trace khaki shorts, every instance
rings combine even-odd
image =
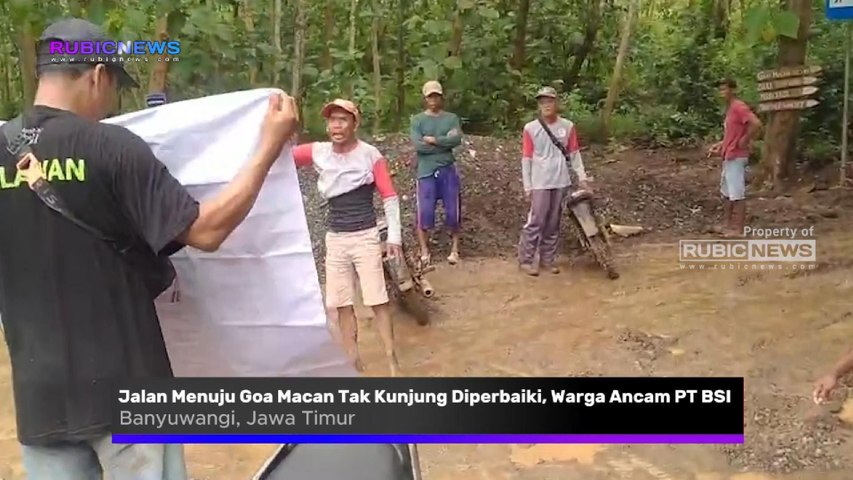
[[[331,308],[354,306],[356,274],[358,279],[364,305],[370,307],[385,304],[389,302],[382,262],[382,253],[378,229],[374,227],[366,230],[344,233],[326,232],[326,307]]]

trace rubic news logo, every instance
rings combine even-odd
[[[164,61],[171,62],[178,61],[182,50],[180,41],[171,40],[167,41],[62,41],[54,40],[49,42],[49,54],[54,62],[78,62],[82,60],[90,60],[108,62],[139,61],[145,62],[152,61]]]
[[[679,261],[684,262],[816,262],[816,243],[814,239],[748,239],[746,240],[680,240],[679,245]]]

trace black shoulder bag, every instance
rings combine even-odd
[[[556,137],[543,119],[539,116],[538,121],[545,131],[554,145],[560,150],[569,166],[569,171],[570,179],[574,188],[578,188],[580,184],[579,179],[571,164],[571,156],[566,148]]]
[[[32,185],[31,189],[46,206],[77,226],[108,245],[137,273],[143,277],[143,281],[153,300],[172,285],[176,277],[176,273],[168,256],[154,254],[151,248],[138,242],[134,243],[123,242],[104,233],[99,229],[88,224],[70,211],[57,190],[47,180],[41,179]],[[39,161],[32,150],[30,137],[24,133],[24,118],[19,116],[2,126],[7,143],[7,149],[14,157],[16,164],[30,155],[30,161]]]

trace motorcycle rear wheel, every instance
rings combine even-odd
[[[600,234],[588,239],[589,243],[589,248],[596,261],[605,271],[610,279],[613,280],[618,279],[620,276],[616,268],[611,248]]]

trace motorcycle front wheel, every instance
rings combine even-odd
[[[589,244],[589,248],[596,261],[605,271],[610,279],[614,280],[619,278],[619,274],[615,266],[612,251],[610,247],[600,233],[588,239]]]
[[[414,318],[418,325],[424,326],[428,325],[430,320],[429,316],[429,312],[425,304],[424,299],[417,288],[412,288],[405,292],[401,292],[399,300],[401,306],[404,312]]]
[[[400,289],[396,279],[387,264],[383,263],[387,289],[391,303],[396,305],[405,313],[415,319],[418,324],[422,326],[429,324],[429,313],[424,302],[425,301],[415,285],[405,292]]]

